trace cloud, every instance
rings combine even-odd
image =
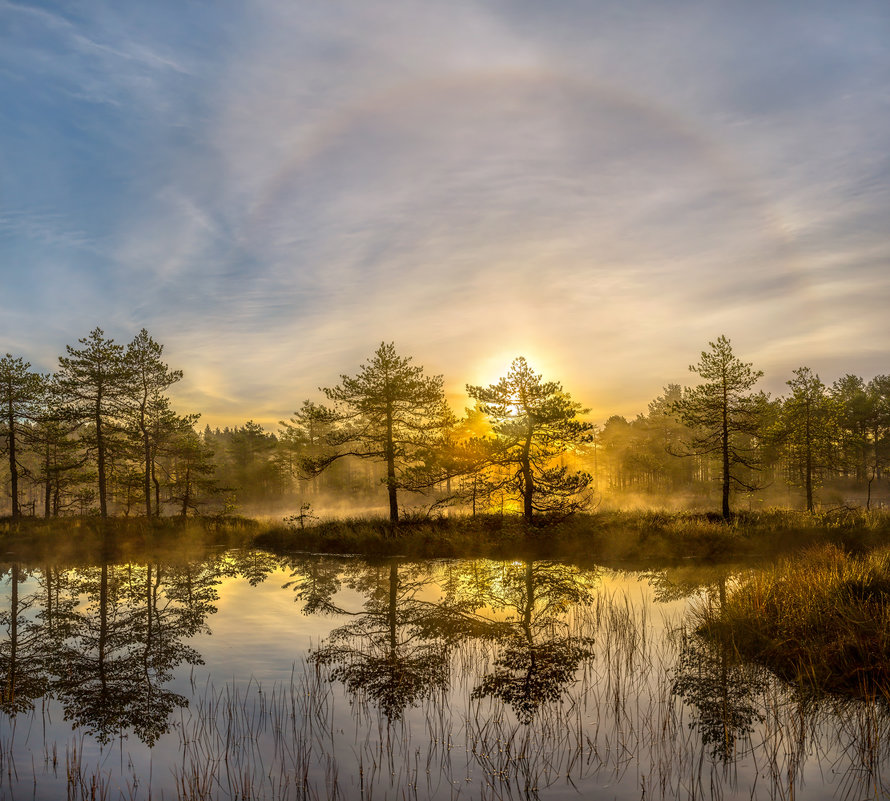
[[[863,332],[887,341],[887,243],[882,220],[888,198],[890,109],[882,101],[890,59],[880,42],[890,17],[880,4],[857,3],[840,19],[830,5],[753,5],[743,14],[734,4],[566,3],[554,8],[524,2],[296,4],[269,0],[240,13],[226,6],[217,15],[161,3],[154,18],[134,11],[87,18],[5,6],[25,18],[30,44],[18,47],[22,134],[25,119],[42,131],[12,179],[35,196],[0,217],[0,235],[58,276],[57,291],[30,293],[21,279],[15,301],[70,324],[70,339],[109,317],[122,333],[148,326],[186,373],[179,396],[220,421],[252,416],[273,421],[362,361],[380,340],[392,340],[459,391],[466,381],[494,380],[491,354],[533,354],[585,403],[630,414],[669,381],[687,381],[685,367],[708,341],[724,331],[766,361],[758,367],[784,369],[792,352],[817,369],[820,353],[837,360],[861,353]],[[73,129],[26,94],[40,84],[50,101],[63,95],[78,120]],[[55,146],[64,156],[39,168],[52,188],[42,194],[24,172]]]

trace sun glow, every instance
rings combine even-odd
[[[479,354],[477,360],[472,365],[467,382],[474,385],[487,386],[497,384],[500,379],[507,375],[514,360],[521,356],[525,358],[531,369],[542,376],[544,380],[559,380],[548,366],[553,361],[545,357],[540,349],[520,346],[509,350],[505,349],[491,354]]]

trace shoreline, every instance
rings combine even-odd
[[[812,546],[832,544],[852,553],[863,553],[890,543],[890,511],[842,508],[813,515],[780,509],[740,513],[727,522],[715,514],[663,512],[594,512],[528,526],[519,517],[495,515],[410,519],[394,526],[386,519],[373,517],[347,518],[299,526],[236,516],[197,518],[71,518],[0,520],[0,545],[7,556],[11,553],[37,558],[50,558],[85,550],[111,550],[115,552],[190,550],[213,547],[255,547],[277,553],[305,552],[363,556],[370,558],[444,558],[549,559],[639,567],[768,559],[788,555]]]

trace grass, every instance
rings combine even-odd
[[[302,528],[285,522],[259,521],[238,516],[190,518],[115,518],[104,521],[94,517],[79,518],[0,520],[0,548],[34,558],[68,552],[76,554],[111,546],[122,556],[172,544],[255,546],[281,553],[297,551],[423,558],[474,557],[503,558],[554,558],[624,567],[653,567],[691,559],[709,562],[749,559],[772,558],[816,545],[833,544],[852,552],[865,552],[890,543],[890,512],[846,508],[814,514],[778,509],[740,513],[728,521],[715,514],[648,511],[596,512],[560,519],[543,518],[530,527],[517,515],[411,516],[394,526],[380,517],[353,517],[319,522]]]
[[[199,554],[209,547],[236,547],[250,545],[261,526],[256,521],[235,516],[223,518],[174,517],[152,518],[139,517],[102,519],[94,516],[82,517],[44,518],[0,519],[0,547],[8,560],[11,556],[38,561],[90,562],[98,558],[137,559],[156,551],[168,555],[174,550],[186,557]]]
[[[699,608],[699,632],[711,638],[730,642],[739,654],[757,661],[809,693],[835,692],[860,697],[881,697],[890,703],[890,548],[886,547],[854,556],[833,545],[823,545],[782,561],[770,569],[754,572],[729,593],[722,607],[713,603]]]
[[[866,551],[890,542],[890,516],[887,512],[846,509],[814,515],[784,510],[742,513],[727,521],[713,514],[644,512],[602,512],[576,515],[562,520],[543,520],[529,527],[518,517],[492,515],[413,518],[394,526],[382,518],[350,518],[324,522],[302,528],[282,524],[263,524],[254,539],[258,546],[277,551],[304,551],[420,557],[558,558],[631,566],[671,563],[691,558],[707,561],[722,561],[743,557],[771,557],[814,545],[832,543],[853,551]]]

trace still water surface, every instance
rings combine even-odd
[[[636,574],[547,562],[365,560],[233,550],[193,557],[81,564],[4,563],[0,623],[0,798],[212,799],[421,799],[882,798],[890,791],[887,712],[855,701],[804,701],[775,677],[694,636],[686,618],[692,605],[707,602],[734,580],[732,568],[678,569]]]

